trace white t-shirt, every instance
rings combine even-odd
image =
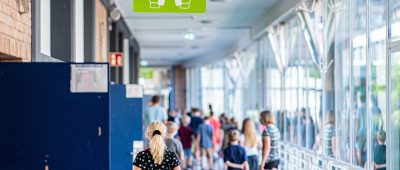
[[[257,144],[253,147],[246,146],[244,145],[245,137],[246,136],[242,135],[240,137],[242,142],[243,142],[242,144],[245,149],[247,157],[248,156],[256,156],[258,155],[258,151],[257,146],[258,146]],[[258,142],[258,139],[257,140]]]

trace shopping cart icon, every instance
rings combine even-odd
[[[190,6],[191,0],[175,0],[175,5],[181,9],[190,9]],[[167,0],[149,0],[150,8],[152,9],[156,9],[160,8],[165,5],[165,1]]]

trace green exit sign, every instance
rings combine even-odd
[[[162,13],[205,13],[206,11],[206,0],[133,0],[133,8],[134,12],[143,12]]]

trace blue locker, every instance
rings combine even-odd
[[[132,154],[133,148],[133,141],[142,141],[142,112],[143,98],[127,98],[126,93],[126,85],[111,85],[110,88],[110,151],[110,170],[125,170],[132,169],[133,158]]]
[[[43,170],[47,159],[49,170],[104,170],[109,169],[109,93],[70,93],[71,64],[65,63],[0,63],[0,170]]]

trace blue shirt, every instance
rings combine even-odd
[[[213,126],[206,124],[202,123],[198,128],[197,135],[201,135],[200,140],[200,144],[201,148],[206,149],[212,148],[213,147],[212,143],[213,135]]]
[[[151,106],[146,109],[145,114],[146,127],[151,123],[155,121],[159,121],[163,122],[163,121],[168,119],[168,116],[165,110],[160,106]]]
[[[203,123],[203,119],[197,116],[192,116],[191,119],[189,126],[190,126],[195,134],[197,134],[198,127]]]
[[[242,146],[238,145],[230,145],[225,149],[224,150],[224,162],[226,162],[228,161],[235,164],[243,164],[246,160],[247,162],[247,157],[245,149]],[[240,170],[240,169],[229,167],[228,166],[228,170]]]

